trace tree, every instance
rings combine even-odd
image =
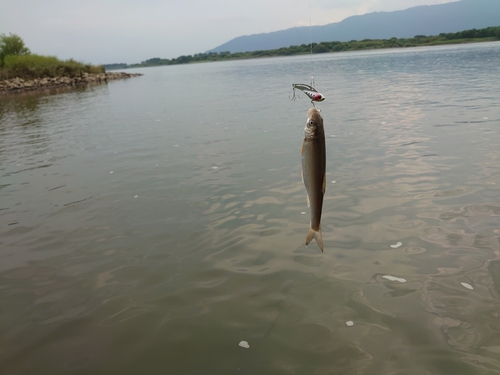
[[[9,35],[4,34],[0,34],[0,66],[3,66],[4,58],[9,55],[23,55],[30,54],[30,50],[25,46],[24,42],[21,37],[16,34],[9,33]]]
[[[322,43],[318,43],[313,49],[313,52],[316,53],[323,53],[328,52],[328,48]]]

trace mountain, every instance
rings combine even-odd
[[[313,42],[317,43],[325,41],[339,41],[343,42],[353,40],[373,39],[408,38],[418,35],[437,35],[441,33],[452,33],[475,28],[483,28],[500,25],[500,0],[463,0],[455,2],[435,5],[413,7],[405,10],[389,12],[376,12],[358,16],[349,17],[340,22],[319,26],[313,26],[311,30]],[[296,27],[290,29],[266,33],[237,37],[207,52],[221,52],[228,51],[232,53],[274,49],[295,45],[310,44],[310,38],[309,27]]]

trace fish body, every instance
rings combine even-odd
[[[324,194],[326,189],[326,149],[323,120],[319,112],[315,107],[308,110],[308,117],[306,125],[304,129],[304,139],[302,149],[302,177],[307,193],[310,210],[311,218],[309,231],[306,238],[306,247],[314,238],[323,253],[323,242],[321,232],[321,218]]]

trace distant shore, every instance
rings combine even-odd
[[[380,49],[401,48],[431,46],[500,41],[500,26],[494,26],[481,29],[476,29],[466,30],[455,33],[444,33],[434,36],[417,35],[412,38],[373,39],[355,40],[344,42],[337,41],[314,43],[307,45],[293,46],[270,50],[263,50],[244,52],[218,52],[199,53],[194,55],[182,56],[172,59],[153,58],[137,64],[127,64],[123,63],[107,64],[102,65],[107,70],[160,66],[219,61],[249,59],[267,57],[290,56],[296,55],[328,53]]]
[[[65,77],[43,78],[29,79],[15,78],[0,80],[0,95],[6,95],[34,91],[40,91],[52,89],[100,84],[104,84],[111,80],[124,79],[144,75],[137,73],[113,72],[94,74],[84,73],[80,76],[72,77]]]
[[[262,58],[307,55],[311,54],[311,46],[301,45],[303,46],[293,46],[276,50],[267,50],[239,53],[233,53],[225,52],[217,53],[197,54],[193,56],[181,56],[173,60],[155,58],[147,60],[137,64],[104,64],[103,66],[108,70],[121,70],[125,69],[164,66],[222,61],[243,60]],[[319,43],[312,43],[313,54],[359,51],[403,48],[424,47],[480,43],[500,41],[500,38],[492,37],[483,38],[465,39],[447,41],[437,40],[419,43],[397,43],[400,41],[395,38],[391,40],[369,40],[345,42]]]

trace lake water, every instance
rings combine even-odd
[[[356,52],[136,69],[145,76],[78,90],[44,95],[23,95],[0,98],[0,373],[13,374],[500,374],[500,42],[469,45]],[[300,172],[300,153],[309,100],[289,101],[291,83],[309,83],[311,73],[326,101],[320,104],[327,138],[327,185],[322,222],[325,250],[322,255],[315,242],[304,247],[310,216]],[[248,341],[249,348],[239,347],[240,341]]]

